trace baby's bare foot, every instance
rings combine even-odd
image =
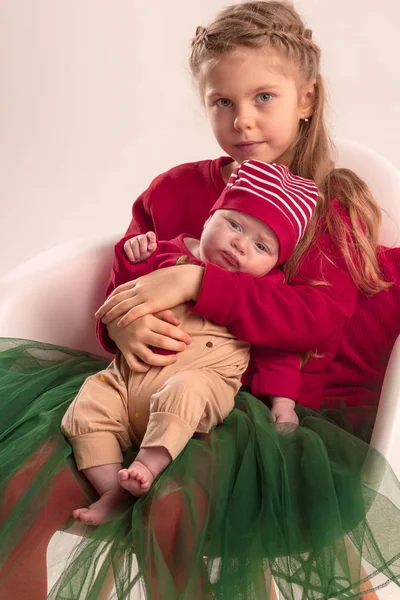
[[[118,476],[119,482],[122,488],[129,491],[133,496],[140,496],[148,492],[154,480],[154,476],[150,470],[142,463],[138,461],[134,461],[132,465],[127,469],[123,469],[119,471]]]
[[[99,525],[105,520],[114,507],[124,500],[127,496],[120,487],[116,489],[113,489],[106,492],[94,503],[85,508],[80,508],[73,511],[73,517],[88,525]]]

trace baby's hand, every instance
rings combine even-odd
[[[271,412],[273,419],[275,423],[293,423],[297,425],[299,421],[294,409],[295,405],[294,401],[288,398],[278,397],[274,397],[272,401],[272,407]]]
[[[142,262],[151,256],[156,249],[157,245],[156,237],[154,232],[150,231],[145,234],[138,235],[126,241],[124,245],[124,250],[127,256],[132,263]]]

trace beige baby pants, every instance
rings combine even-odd
[[[122,463],[122,454],[132,444],[143,447],[164,446],[173,459],[180,453],[194,433],[205,434],[214,426],[222,422],[234,406],[234,397],[240,387],[240,380],[249,362],[249,345],[233,337],[226,329],[190,312],[185,305],[180,305],[173,310],[183,329],[192,337],[192,342],[183,352],[179,353],[177,363],[166,367],[153,367],[146,373],[136,373],[130,370],[123,356],[119,354],[106,370],[87,378],[63,419],[61,429],[72,445],[78,470],[105,464]]]

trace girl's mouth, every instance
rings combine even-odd
[[[248,153],[256,149],[265,143],[263,142],[259,142],[256,141],[252,142],[243,142],[235,145],[236,148],[241,151],[245,153]]]

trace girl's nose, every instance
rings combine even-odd
[[[254,128],[256,124],[255,118],[253,116],[249,111],[245,111],[247,112],[242,112],[238,113],[234,121],[234,128],[238,131],[243,131],[250,130]]]

